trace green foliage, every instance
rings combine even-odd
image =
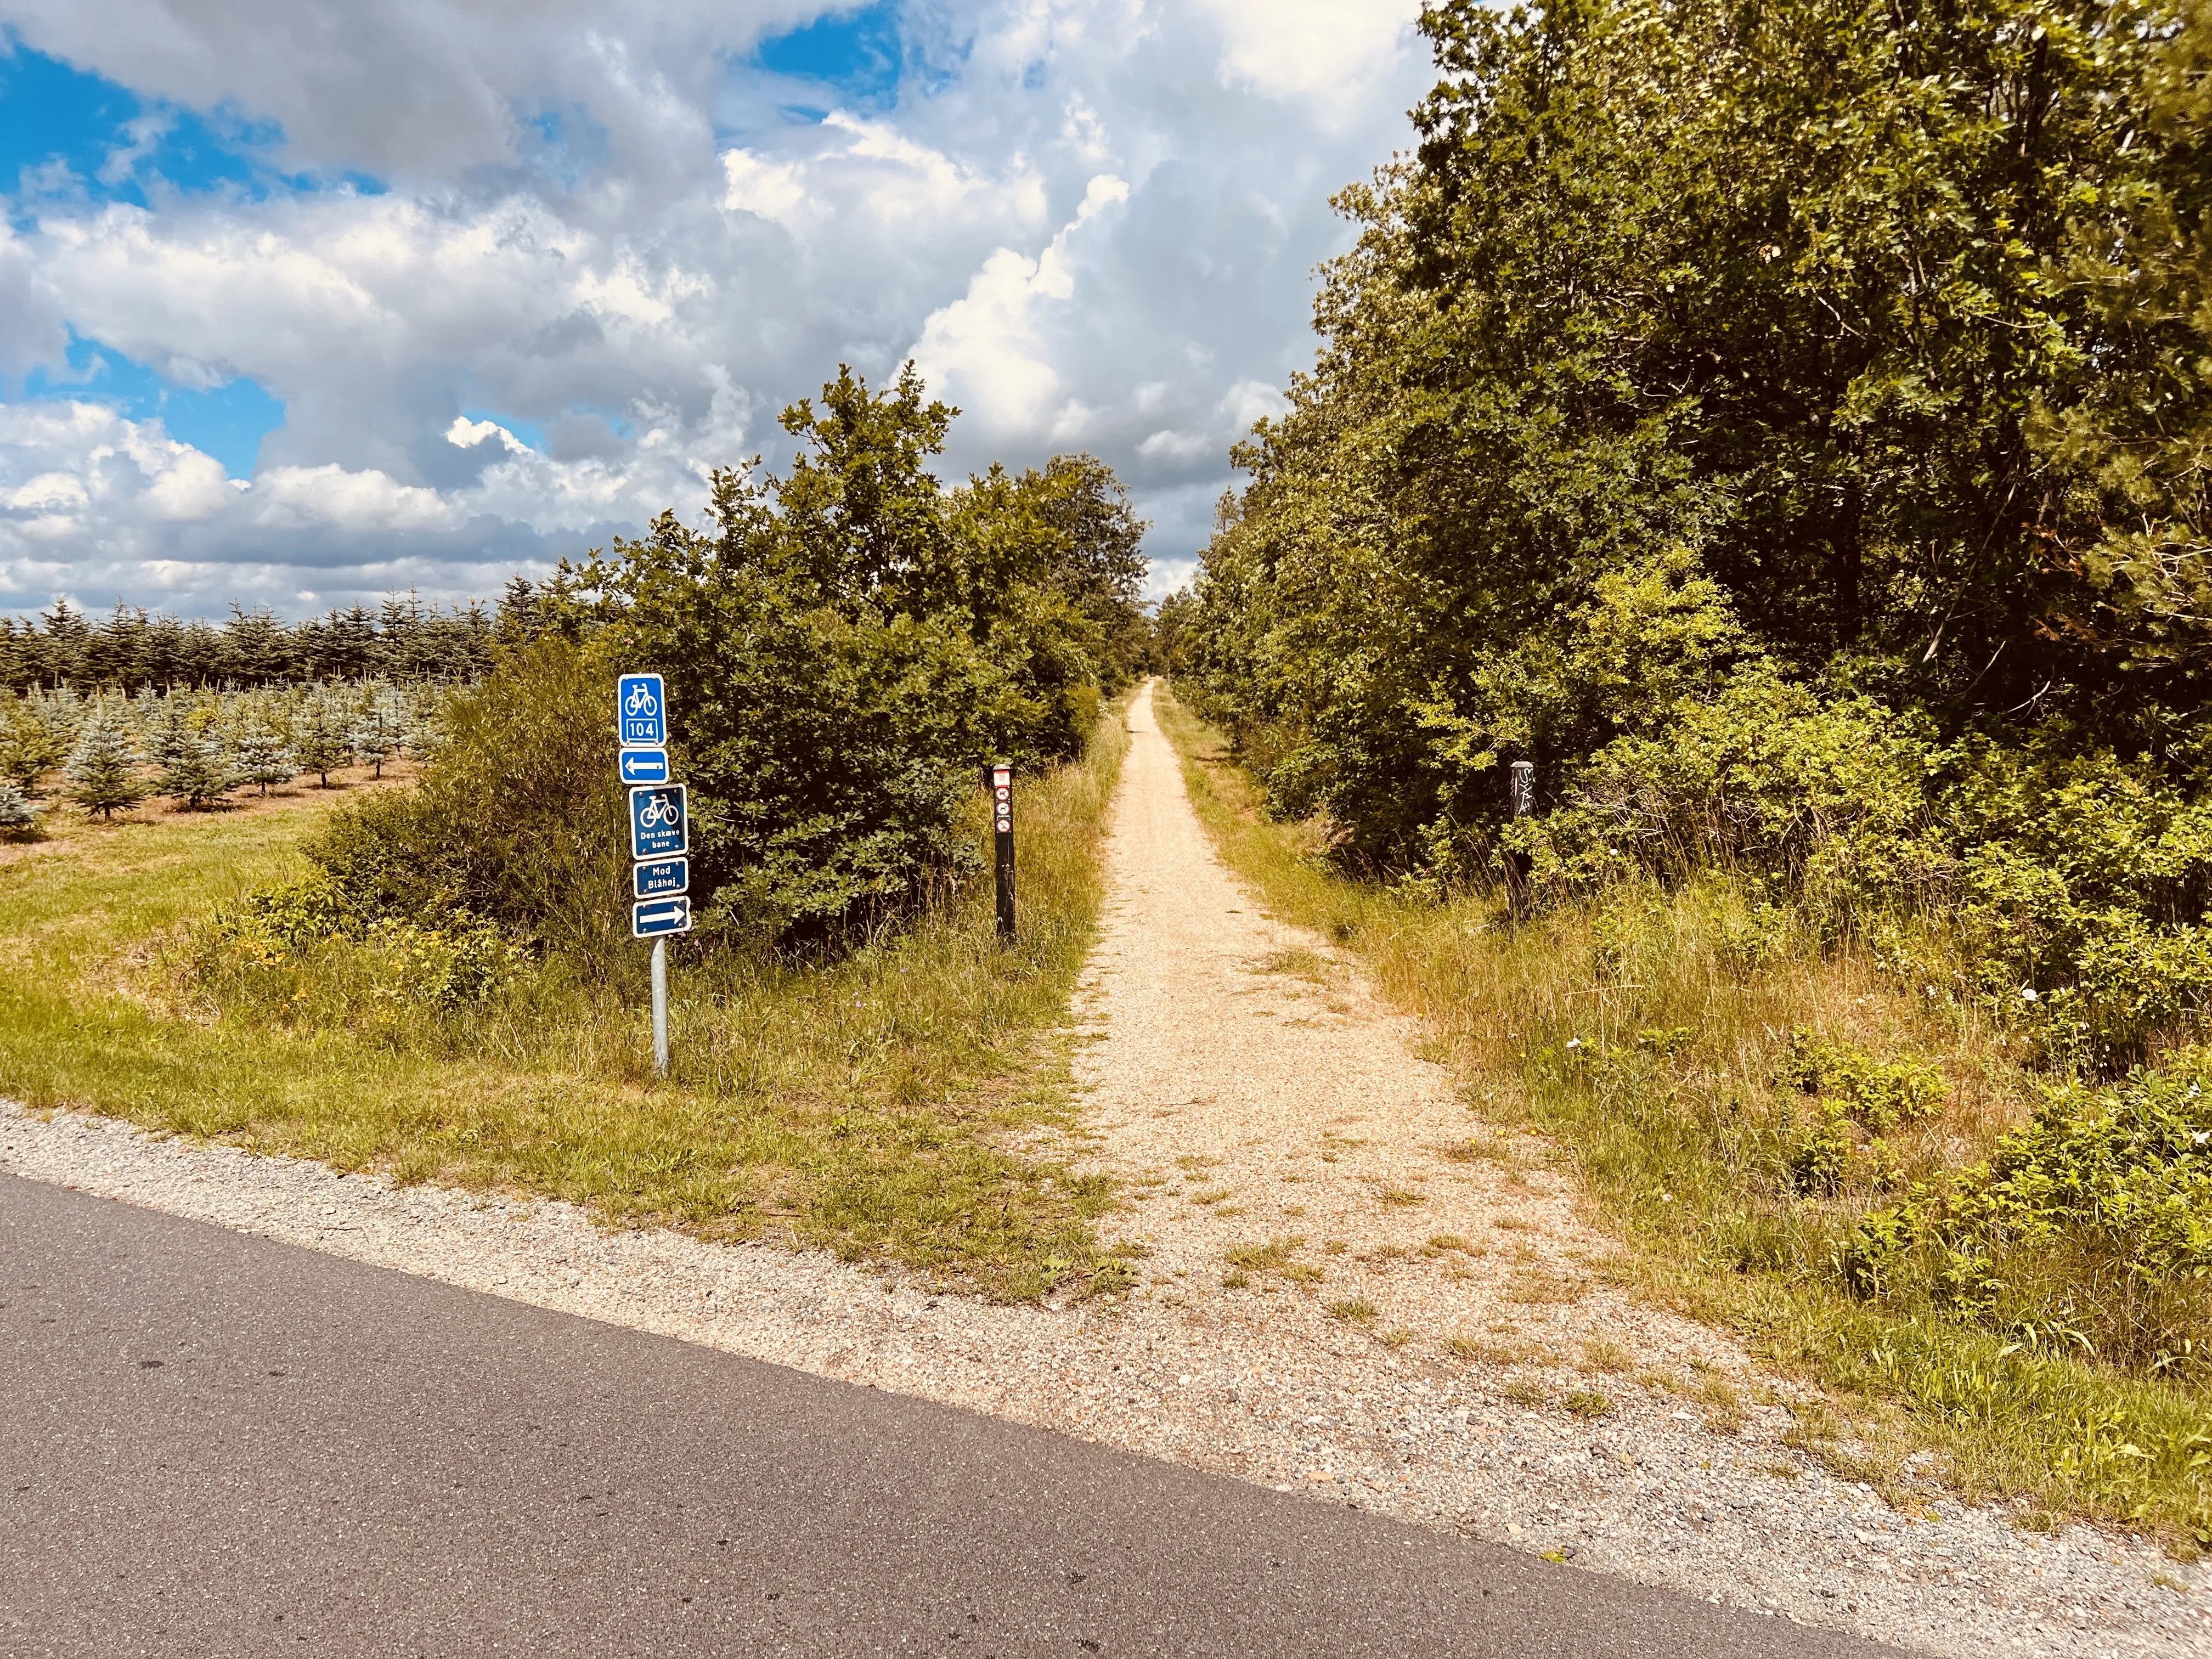
[[[33,698],[9,696],[0,714],[0,774],[26,790],[33,790],[40,776],[61,764],[70,750],[66,728]]]
[[[349,735],[339,708],[329,694],[319,690],[309,695],[296,730],[294,750],[301,770],[316,774],[322,787],[328,787],[330,771],[349,763],[354,754]]]
[[[20,689],[70,685],[128,690],[224,685],[265,688],[385,678],[416,682],[471,679],[486,666],[495,623],[475,602],[445,611],[410,593],[390,595],[377,611],[361,606],[290,623],[262,607],[233,606],[228,621],[188,620],[118,604],[108,617],[92,619],[64,600],[33,622],[0,616],[0,687]]]
[[[2150,51],[2132,114],[2148,141],[2140,167],[2078,191],[2070,207],[2063,268],[2069,289],[2089,306],[2097,343],[2075,377],[2039,397],[2028,431],[2068,489],[2069,512],[2050,532],[2059,561],[2083,580],[2087,599],[2052,618],[2057,630],[2120,653],[2129,669],[2182,684],[2212,668],[2212,498],[2203,460],[2212,436],[2212,313],[2205,303],[2212,286],[2212,14],[2192,3],[2178,9],[2178,28]]]
[[[258,786],[260,793],[265,796],[270,786],[287,783],[298,775],[299,767],[282,733],[257,719],[242,727],[234,743],[238,770],[243,781]]]
[[[155,793],[177,797],[188,809],[204,810],[240,780],[218,737],[195,732],[186,726],[164,743],[163,769],[154,783]]]
[[[64,768],[64,795],[88,811],[110,819],[114,811],[135,806],[149,791],[138,774],[139,755],[128,720],[120,711],[102,702],[86,722]]]
[[[782,417],[804,446],[786,477],[715,473],[711,527],[695,531],[668,514],[575,577],[620,647],[623,664],[665,674],[680,775],[694,792],[694,888],[706,902],[705,924],[779,935],[897,910],[974,866],[978,854],[959,817],[982,763],[1006,758],[1024,770],[1076,755],[1096,720],[1115,640],[1126,656],[1142,531],[1110,471],[1090,457],[1065,458],[1018,477],[997,468],[947,492],[927,469],[956,411],[928,398],[910,366],[891,389],[875,392],[849,370]]]
[[[1945,1101],[1945,1083],[1941,1067],[1927,1060],[1908,1056],[1878,1063],[1854,1045],[1822,1041],[1801,1028],[1793,1032],[1790,1053],[1777,1072],[1776,1082],[1831,1099],[1849,1119],[1876,1135],[1941,1112]]]
[[[1194,593],[1174,611],[1172,657],[1192,701],[1229,731],[1283,817],[1321,817],[1338,859],[1442,884],[1524,874],[1542,902],[1629,874],[1723,866],[1764,879],[1828,932],[1931,907],[1968,919],[1984,945],[1978,994],[2008,998],[2055,1060],[2113,1068],[2212,1009],[2204,828],[2212,772],[2203,452],[2212,415],[2212,309],[2204,306],[2212,21],[2189,6],[2014,0],[1936,15],[1832,0],[1786,0],[1749,15],[1712,0],[1511,9],[1450,0],[1423,15],[1443,77],[1414,114],[1419,151],[1339,198],[1361,240],[1324,273],[1319,361],[1239,455],[1251,485],[1224,502]],[[1533,759],[1548,813],[1509,825],[1506,765]]]
[[[416,1012],[449,1013],[484,1002],[506,988],[527,963],[524,949],[501,930],[461,912],[449,913],[437,927],[364,912],[327,876],[257,890],[234,908],[219,908],[194,937],[191,970],[198,985],[223,1001],[242,1008],[290,988],[303,958],[343,983],[354,1020],[374,1027],[402,1021]]]
[[[1916,1189],[1903,1205],[1868,1216],[1850,1241],[1844,1261],[1850,1281],[1867,1296],[1919,1297],[2036,1346],[2074,1346],[2116,1368],[2151,1373],[2204,1365],[2212,1313],[2212,1051],[2194,1048],[2109,1087],[2054,1086],[2031,1125],[2002,1137],[1988,1161]]]
[[[447,737],[412,789],[380,792],[341,806],[306,849],[349,914],[442,931],[456,911],[552,945],[604,969],[627,933],[628,860],[623,791],[617,776],[611,719],[613,670],[602,643],[580,646],[553,635],[520,649],[495,653],[494,670],[475,686],[447,696],[440,715]]]
[[[36,804],[27,799],[19,787],[12,781],[0,778],[0,834],[20,836],[35,829],[40,809]]]

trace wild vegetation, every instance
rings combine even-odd
[[[25,731],[63,730],[61,789],[82,809],[11,866],[0,932],[20,946],[0,972],[0,1091],[417,1178],[512,1186],[726,1237],[777,1233],[1017,1297],[1124,1285],[1129,1266],[1097,1249],[1089,1221],[1109,1200],[1105,1184],[1012,1144],[1067,1117],[1055,1040],[1100,902],[1097,843],[1123,741],[1115,696],[1148,651],[1137,521],[1109,469],[1085,456],[944,489],[927,469],[953,416],[909,374],[880,392],[847,373],[785,419],[807,447],[787,477],[720,472],[708,529],[663,516],[647,536],[508,599],[485,673],[467,686],[28,696],[9,705]],[[691,788],[697,931],[673,943],[672,1073],[650,1074],[643,952],[629,936],[629,860],[611,720],[617,672],[643,667],[667,674],[676,775]],[[1013,759],[1023,840],[1020,930],[1011,949],[996,940],[989,886],[971,880],[988,830],[978,767]],[[186,801],[208,769],[227,787],[264,777],[284,809],[131,823],[131,805],[156,787]],[[319,790],[378,711],[391,711],[415,770],[405,787]],[[32,775],[49,784],[58,739]]]
[[[1414,113],[1419,149],[1340,199],[1361,237],[1323,276],[1318,362],[1239,454],[1251,483],[1224,502],[1194,588],[1160,617],[1176,682],[1316,861],[1316,911],[1352,904],[1370,948],[1486,1079],[1566,1133],[1609,1203],[1662,1252],[1740,1275],[1735,1306],[1778,1325],[1778,1345],[1949,1424],[2002,1478],[2211,1540],[2212,1395],[2201,1334],[2212,1261],[2212,1125],[2201,1102],[2212,989],[2212,588],[2206,476],[2211,16],[2201,5],[2003,3],[1961,11],[1791,0],[1748,11],[1699,0],[1499,10],[1454,0],[1423,15],[1443,77]],[[1539,810],[1516,820],[1506,772],[1534,764]]]

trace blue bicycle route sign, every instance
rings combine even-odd
[[[680,784],[633,787],[629,792],[633,860],[658,860],[688,852],[688,828],[685,787]]]
[[[623,747],[663,747],[666,742],[665,696],[662,677],[657,674],[621,675],[617,682],[617,706],[619,743]]]
[[[632,906],[633,938],[643,938],[686,933],[691,927],[690,900],[686,897],[677,896],[640,902]]]
[[[677,858],[635,864],[633,870],[634,896],[638,900],[681,895],[688,890],[688,858]]]
[[[649,784],[667,782],[669,775],[668,758],[666,750],[659,748],[623,749],[619,754],[619,770],[621,781],[627,784]]]

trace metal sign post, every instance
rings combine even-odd
[[[988,769],[993,802],[997,936],[1002,943],[1012,943],[1016,933],[1014,844],[1011,798],[1011,765],[1000,763]]]
[[[633,937],[653,940],[651,958],[652,1020],[656,1075],[666,1076],[669,1062],[666,938],[690,932],[688,805],[685,787],[670,782],[665,692],[661,675],[627,673],[618,678],[616,702],[619,778],[628,787],[630,843],[633,861],[631,920]]]

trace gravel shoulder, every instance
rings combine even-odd
[[[1523,1147],[1487,1138],[1400,1021],[1321,940],[1267,918],[1212,854],[1145,695],[1137,699],[1112,842],[1109,912],[1081,997],[1087,1159],[1122,1176],[1132,1199],[1106,1231],[1146,1249],[1134,1293],[1057,1307],[993,1307],[827,1256],[601,1228],[574,1206],[391,1182],[224,1146],[149,1137],[112,1120],[0,1105],[0,1169],[477,1290],[939,1401],[1535,1552],[1716,1601],[1938,1653],[2212,1655],[2212,1597],[2203,1566],[2179,1567],[2142,1543],[2079,1526],[2051,1537],[2020,1531],[2011,1510],[1936,1501],[1908,1515],[1788,1445],[1793,1395],[1714,1331],[1633,1304],[1607,1279],[1612,1243],[1579,1220],[1572,1197]]]

